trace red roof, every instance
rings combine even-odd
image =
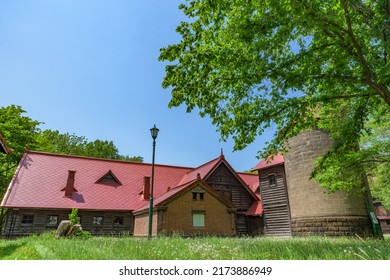
[[[223,158],[223,156],[221,156],[204,164],[186,173],[183,177],[179,184],[179,185],[184,184],[193,180],[197,178],[198,174],[203,179],[205,179],[216,166]]]
[[[74,208],[96,210],[132,210],[139,209],[144,206],[148,207],[149,201],[142,199],[143,178],[151,175],[151,164],[74,156],[28,151],[23,156],[1,204],[3,207],[69,209]],[[204,178],[223,161],[229,167],[223,156],[196,168],[155,164],[154,196],[156,203],[170,197],[195,180],[199,173]],[[258,185],[257,175],[235,173],[252,194],[253,186]],[[78,191],[73,193],[73,197],[66,197],[64,189],[67,185],[69,171],[75,171],[74,188]],[[101,180],[107,174],[111,174],[122,184],[115,184]]]
[[[249,215],[253,216],[258,215],[262,215],[263,211],[262,205],[261,201],[255,201],[249,209],[247,210],[246,215]]]
[[[153,200],[153,206],[158,206],[163,205],[171,199],[175,197],[176,194],[181,193],[188,189],[200,184],[205,189],[215,197],[230,207],[235,207],[230,202],[219,196],[217,192],[213,189],[206,183],[200,178],[199,177],[196,179],[191,181],[184,184],[173,189],[168,190],[167,192],[156,199]],[[141,208],[136,210],[136,212],[138,212],[149,208],[149,204],[142,206]]]
[[[270,156],[266,159],[268,160],[263,159],[253,168],[251,169],[254,170],[259,170],[271,167],[278,165],[280,165],[284,163],[284,158],[281,154],[277,154],[279,155]]]
[[[1,205],[7,207],[52,208],[67,208],[110,210],[134,210],[146,203],[139,194],[143,187],[143,177],[151,175],[151,164],[110,160],[52,154],[37,152],[27,152],[22,159],[4,198]],[[155,175],[154,196],[157,197],[166,192],[168,186],[176,186],[185,173],[193,168],[161,165],[156,164],[155,169]],[[65,197],[63,190],[66,185],[69,170],[76,171],[75,176],[74,187],[78,192],[73,194],[72,198]],[[123,185],[117,186],[96,182],[105,174],[110,170]]]

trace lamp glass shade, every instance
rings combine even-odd
[[[152,138],[155,139],[156,139],[158,135],[159,130],[154,124],[154,127],[150,129]]]

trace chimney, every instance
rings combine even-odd
[[[72,197],[73,193],[73,192],[77,192],[77,191],[74,187],[75,175],[76,171],[73,171],[69,170],[68,173],[67,183],[65,189],[65,196],[68,197]]]
[[[150,183],[151,177],[145,176],[143,179],[143,199],[145,200],[149,200],[150,198],[150,187],[151,187]]]

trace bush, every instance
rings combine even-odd
[[[83,230],[82,230],[78,232],[73,236],[77,238],[88,239],[92,237],[92,235],[89,231]]]
[[[71,223],[72,224],[78,224],[80,223],[80,219],[78,215],[78,210],[77,208],[73,208],[71,213],[68,216],[69,220]]]

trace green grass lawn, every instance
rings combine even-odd
[[[122,237],[109,237],[73,238],[56,240],[53,233],[47,233],[40,236],[34,236],[12,240],[0,240],[0,259],[7,260],[144,260],[272,260],[390,260],[390,236],[386,236],[384,240],[379,240],[352,238],[336,238],[320,237],[298,238],[272,238],[268,237],[244,238],[229,238],[207,237],[188,238],[174,237],[158,237],[150,240],[126,236]]]

